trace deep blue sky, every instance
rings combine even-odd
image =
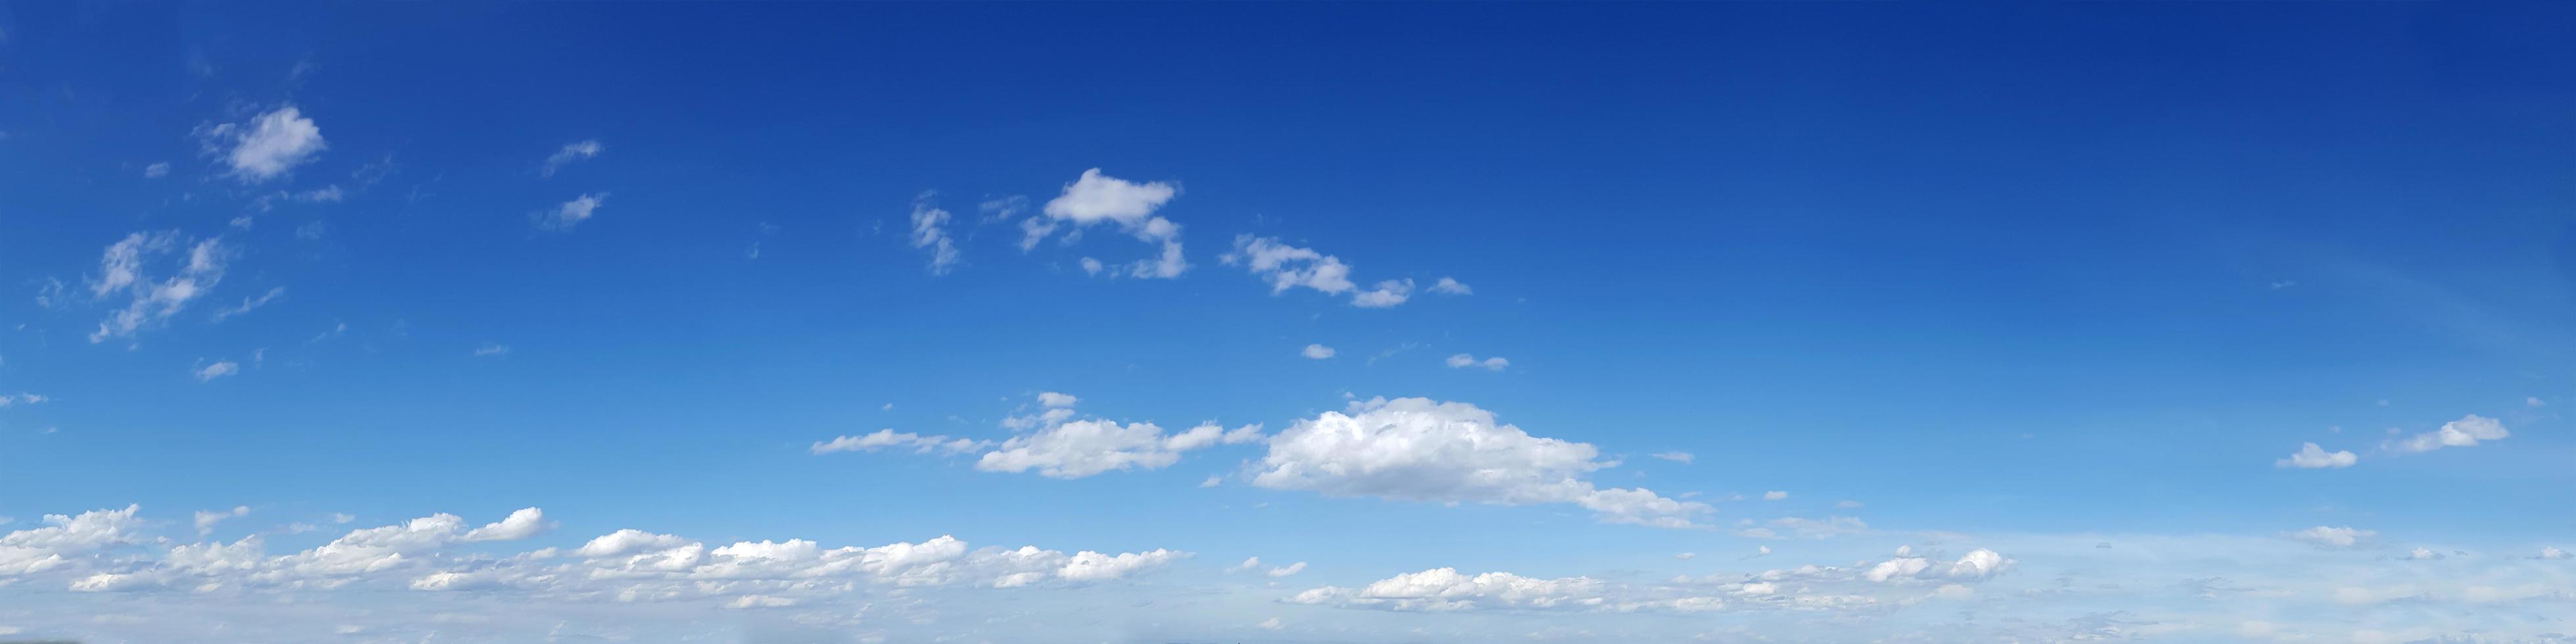
[[[2576,401],[2576,227],[2576,13],[2554,6],[2231,4],[801,4],[746,5],[8,5],[0,18],[0,281],[22,295],[0,302],[0,393],[42,396],[0,411],[0,531],[134,503],[171,538],[223,540],[348,512],[357,524],[263,537],[270,556],[321,546],[342,531],[449,512],[477,525],[537,505],[549,525],[526,549],[463,544],[447,557],[564,547],[625,527],[721,543],[797,538],[862,547],[952,534],[979,545],[1195,554],[1149,584],[1249,592],[1200,626],[1122,624],[1106,637],[1388,642],[1435,622],[1368,617],[1375,630],[1298,631],[1342,614],[1285,597],[1444,566],[1548,578],[1735,574],[1877,556],[1901,543],[2001,549],[2022,567],[1989,583],[2042,584],[2071,569],[2142,587],[2106,567],[1927,534],[2092,544],[2098,534],[2272,541],[2311,527],[2363,527],[2379,536],[2314,566],[2369,565],[2426,544],[2503,559],[2569,543],[2570,440],[2557,410]],[[1297,427],[1377,396],[1470,403],[1529,434],[1598,448],[1583,483],[1711,504],[1680,531],[1625,524],[1596,506],[1470,495],[1422,470],[1304,489],[1257,479]],[[1262,427],[1269,437],[1084,477],[982,470],[976,454],[813,453],[818,442],[885,429],[995,442],[1057,430],[1001,425],[1047,391],[1078,395],[1078,419]],[[1019,226],[1089,170],[1177,193],[1148,209],[1178,226],[1189,270],[1172,280],[1086,275],[1081,257],[1123,266],[1155,252],[1112,224],[1021,251]],[[89,339],[131,295],[93,292],[119,239],[158,233],[227,250],[219,282],[129,335]],[[1355,283],[1415,279],[1411,301],[1377,309],[1305,288],[1278,293],[1222,256],[1244,234],[1347,261]],[[291,106],[327,143],[274,177],[244,177],[222,135]],[[2244,620],[2316,624],[2313,637],[2455,633],[2459,622],[2332,614],[2283,600],[2264,615],[2175,616],[2227,639]],[[2510,439],[2411,453],[2394,442],[2475,415],[2510,429]],[[1823,539],[1745,537],[1743,520],[1862,518],[1870,528]],[[945,209],[958,260],[943,267],[909,241],[916,201]],[[2175,606],[2146,596],[2108,606],[1996,605],[1977,623]],[[160,545],[130,538],[50,575],[126,574]],[[1222,572],[1251,555],[1314,567],[1265,589]],[[564,231],[530,223],[581,195],[603,195],[595,215]],[[48,577],[1,587],[78,610],[100,610]],[[2347,467],[2275,467],[2310,441],[2359,459]],[[2566,590],[2568,567],[2539,559],[2529,578],[2474,581]],[[1049,606],[1078,612],[1111,586],[1075,584]],[[547,155],[586,140],[604,151],[545,171]],[[249,508],[201,536],[189,511]],[[1024,197],[1018,215],[984,223],[979,202]],[[52,622],[0,610],[0,625],[43,636]],[[1444,364],[1460,353],[1509,359],[1499,371]],[[276,288],[284,297],[220,321],[216,313]],[[1472,296],[1427,292],[1442,276],[1473,286]],[[1687,624],[1609,640],[1705,632]],[[60,631],[105,642],[137,631]],[[1229,632],[1274,615],[1290,627]]]

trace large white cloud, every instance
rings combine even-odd
[[[976,464],[978,469],[1001,472],[1022,472],[1034,469],[1043,476],[1058,478],[1081,478],[1112,470],[1139,469],[1159,469],[1177,462],[1182,452],[1215,445],[1249,442],[1259,439],[1257,425],[1228,430],[1212,424],[1201,425],[1184,432],[1166,435],[1160,427],[1150,423],[1123,424],[1105,420],[1076,420],[1048,426],[1032,433],[1007,439],[994,451],[985,453]]]
[[[1367,496],[1406,501],[1511,505],[1567,503],[1591,509],[1601,521],[1672,527],[1693,527],[1695,518],[1713,511],[1707,504],[1674,500],[1644,489],[1598,488],[1588,478],[1590,473],[1616,464],[1600,460],[1598,450],[1590,444],[1533,436],[1517,427],[1496,422],[1494,414],[1467,403],[1411,398],[1377,399],[1355,403],[1349,413],[1329,412],[1299,422],[1268,440],[1268,454],[1252,465],[1254,486],[1276,489],[1313,491],[1333,496]]]
[[[216,157],[229,168],[228,174],[244,183],[260,183],[286,175],[295,167],[310,162],[328,147],[317,125],[291,104],[258,115],[246,122],[201,126],[196,133],[207,154]]]

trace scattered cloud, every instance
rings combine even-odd
[[[1766,491],[1762,496],[1763,500],[1774,501],[1783,500],[1789,497],[1789,493],[1785,491]]]
[[[213,320],[219,322],[230,317],[242,314],[263,306],[284,296],[286,291],[285,287],[273,287],[268,291],[256,297],[245,298],[240,305],[217,310],[214,314]]]
[[[876,432],[860,436],[840,436],[828,441],[818,441],[811,446],[810,452],[817,455],[856,451],[877,451],[883,449],[910,449],[918,453],[970,453],[983,450],[990,445],[989,441],[955,438],[942,435],[926,435],[883,429]]]
[[[1283,567],[1273,568],[1266,573],[1266,576],[1273,578],[1280,578],[1292,576],[1304,570],[1307,566],[1306,562],[1300,561]]]
[[[1473,293],[1473,288],[1452,278],[1444,276],[1438,279],[1436,283],[1429,290],[1434,293],[1448,295],[1469,295]]]
[[[583,195],[559,205],[555,210],[533,214],[533,220],[540,230],[569,232],[581,223],[593,217],[596,210],[602,206],[609,193],[601,192]]]
[[[2402,440],[2392,441],[2384,445],[2383,449],[2399,453],[2424,453],[2448,447],[2472,447],[2483,441],[2494,441],[2507,438],[2511,435],[2498,420],[2470,414],[2459,420],[2446,423],[2435,431],[2418,434]]]
[[[1354,295],[1351,302],[1353,306],[1364,308],[1387,308],[1399,305],[1409,300],[1414,284],[1411,279],[1380,281],[1375,288]]]
[[[1480,361],[1469,354],[1462,353],[1452,355],[1445,360],[1446,367],[1455,368],[1464,368],[1475,367],[1497,372],[1505,370],[1509,365],[1509,361],[1500,357],[1490,357]]]
[[[1695,458],[1692,453],[1680,451],[1670,451],[1651,454],[1650,456],[1658,459],[1688,464],[1693,462]]]
[[[2322,549],[2351,549],[2371,547],[2375,545],[2378,533],[2372,530],[2356,529],[2348,526],[2340,527],[2318,526],[2296,532],[2284,533],[2286,537],[2309,544]]]
[[[487,342],[479,346],[471,352],[474,357],[497,357],[509,355],[512,351],[511,347],[496,343]]]
[[[194,369],[193,373],[201,382],[237,374],[239,370],[239,365],[231,361],[218,361]]]
[[[927,248],[932,252],[928,271],[933,275],[944,275],[951,271],[960,258],[960,254],[946,228],[951,218],[950,213],[933,205],[934,192],[924,192],[916,197],[913,203],[910,219],[912,228],[911,243],[915,248]]]
[[[2317,443],[2305,443],[2299,451],[2275,462],[2276,468],[2297,468],[2301,469],[2340,468],[2352,466],[2357,462],[2357,456],[2349,451],[2326,452]]]
[[[130,337],[143,329],[158,325],[176,315],[219,283],[233,254],[217,237],[188,243],[177,231],[136,232],[107,247],[101,256],[99,274],[88,282],[93,297],[125,296],[126,304],[101,322],[88,339],[94,344],[111,338]],[[168,268],[163,277],[155,277],[155,264]]]
[[[1152,215],[1178,194],[1178,186],[1163,182],[1135,183],[1107,176],[1095,168],[1086,170],[1075,182],[1066,184],[1061,194],[1043,205],[1041,215],[1024,219],[1021,225],[1024,235],[1021,246],[1025,252],[1062,228],[1067,230],[1066,243],[1076,240],[1084,228],[1100,224],[1111,224],[1136,239],[1161,246],[1158,258],[1133,262],[1122,274],[1142,278],[1176,278],[1188,269],[1178,236],[1182,227],[1166,218]]]
[[[1301,350],[1300,355],[1306,358],[1319,360],[1333,357],[1336,352],[1334,349],[1318,344],[1309,344]]]
[[[252,511],[246,506],[237,506],[229,510],[221,511],[200,510],[195,512],[193,520],[194,526],[198,534],[202,536],[209,534],[218,523],[227,519],[245,516]]]
[[[158,178],[166,176],[169,172],[172,166],[167,162],[157,162],[146,166],[143,171],[144,178]]]
[[[1299,422],[1269,439],[1267,455],[1250,466],[1253,486],[1274,489],[1311,491],[1338,497],[1374,497],[1402,501],[1501,505],[1572,504],[1591,510],[1599,521],[1679,528],[1695,526],[1694,519],[1713,510],[1705,504],[1672,500],[1641,488],[1598,488],[1587,476],[1616,463],[1599,460],[1599,450],[1590,444],[1535,437],[1517,427],[1496,422],[1492,413],[1466,403],[1377,398],[1353,403],[1350,413],[1328,412]]]
[[[317,125],[292,105],[285,105],[275,110],[257,115],[247,122],[200,126],[195,133],[207,155],[215,158],[228,167],[230,176],[246,184],[264,182],[285,176],[295,167],[310,162],[328,147]]]
[[[545,159],[541,166],[540,176],[551,177],[562,167],[572,163],[596,157],[604,151],[604,147],[598,140],[592,139],[566,144]]]

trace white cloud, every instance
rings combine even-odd
[[[1276,617],[1272,617],[1255,624],[1257,628],[1276,631],[1284,628],[1280,619]]]
[[[538,212],[532,218],[540,230],[557,231],[569,231],[593,216],[596,210],[602,206],[608,193],[602,192],[582,195],[574,199],[561,204],[551,212]]]
[[[1259,556],[1253,556],[1246,559],[1236,566],[1226,569],[1226,572],[1231,573],[1240,572],[1261,567],[1261,562]]]
[[[211,380],[215,378],[233,375],[238,373],[239,367],[237,363],[230,361],[219,361],[193,370],[193,374],[202,382]]]
[[[1990,578],[2013,566],[2015,561],[1992,550],[1978,549],[1970,552],[1947,566],[1934,564],[1929,558],[1909,556],[1910,550],[1900,548],[1898,556],[1871,567],[1861,574],[1861,578],[1871,582],[1883,583],[1904,580],[1981,580]]]
[[[1616,464],[1598,460],[1598,451],[1593,445],[1532,436],[1515,426],[1497,423],[1491,413],[1466,403],[1443,403],[1420,398],[1376,399],[1354,403],[1350,414],[1329,412],[1307,419],[1270,438],[1268,454],[1253,466],[1252,484],[1263,488],[1313,491],[1332,496],[1367,496],[1406,501],[1508,505],[1569,503],[1592,510],[1600,521],[1670,527],[1693,527],[1693,518],[1711,511],[1706,504],[1676,501],[1643,489],[1598,488],[1586,478],[1590,473]]]
[[[2285,458],[2276,460],[2275,464],[2276,468],[2296,468],[2305,469],[2349,467],[2357,462],[2357,456],[2349,451],[2326,452],[2317,443],[2304,443],[2301,450]]]
[[[309,162],[328,147],[313,119],[304,117],[294,105],[287,105],[259,115],[247,122],[200,126],[196,133],[207,154],[216,157],[229,167],[229,174],[244,183],[259,183],[284,176],[295,167]]]
[[[1864,503],[1854,500],[1841,500],[1836,503],[1835,507],[1848,509],[1864,507]]]
[[[1472,288],[1450,277],[1443,276],[1428,290],[1434,293],[1449,295],[1469,295],[1473,293]]]
[[[1185,432],[1166,436],[1160,427],[1150,423],[1121,424],[1104,420],[1076,420],[1048,426],[1032,433],[1004,440],[997,450],[985,453],[976,464],[977,469],[998,472],[1024,472],[1034,469],[1041,475],[1054,478],[1082,478],[1112,470],[1157,469],[1176,463],[1182,452],[1223,443],[1247,442],[1258,439],[1257,427],[1249,426],[1230,432],[1214,425],[1202,425]]]
[[[2546,406],[2548,404],[2541,399],[2536,397],[2527,397],[2525,403],[2528,408],[2538,408]]]
[[[1482,368],[1492,371],[1501,371],[1509,367],[1509,361],[1500,357],[1490,357],[1480,361],[1469,354],[1461,353],[1452,355],[1445,360],[1445,364],[1451,368],[1464,368],[1473,367]]]
[[[1604,604],[1602,581],[1584,577],[1538,579],[1498,571],[1471,576],[1463,575],[1453,568],[1437,568],[1378,580],[1358,589],[1327,586],[1304,591],[1284,601],[1292,603],[1403,611],[1457,611],[1487,609],[1572,609],[1597,607]]]
[[[1669,451],[1652,454],[1650,456],[1658,459],[1688,464],[1694,462],[1695,456],[1689,452],[1677,451]]]
[[[95,510],[74,516],[45,515],[42,520],[46,527],[10,532],[0,536],[0,584],[12,577],[39,573],[71,566],[78,559],[113,546],[135,542],[142,523],[134,517],[139,507],[130,505],[120,510]]]
[[[167,175],[171,169],[171,165],[166,162],[156,162],[145,167],[143,171],[143,176],[147,178],[159,178]]]
[[[508,346],[495,343],[486,342],[472,351],[472,355],[476,357],[496,357],[509,355],[513,350]]]
[[[245,516],[251,511],[247,506],[237,506],[229,510],[223,511],[200,510],[195,512],[193,522],[198,534],[202,536],[210,533],[215,525],[226,519]]]
[[[2403,440],[2391,441],[2382,447],[2387,450],[2402,453],[2422,453],[2449,447],[2464,447],[2475,446],[2481,441],[2494,441],[2509,437],[2511,433],[2495,419],[2470,414],[2459,420],[2446,423],[2435,431],[2418,434]]]
[[[123,293],[128,299],[126,305],[103,320],[88,338],[93,344],[113,337],[130,337],[140,330],[167,321],[219,283],[233,254],[216,237],[185,245],[177,231],[136,232],[107,247],[100,260],[100,274],[89,281],[92,296],[102,298]],[[157,278],[152,275],[154,263],[175,263],[168,277]]]
[[[2284,534],[2288,538],[2307,543],[2322,549],[2349,549],[2369,547],[2375,544],[2377,535],[2376,531],[2343,527],[2317,526],[2304,530]]]
[[[259,296],[244,299],[240,305],[217,310],[213,316],[213,320],[219,322],[230,317],[245,313],[265,305],[284,296],[286,291],[285,287],[274,287]]]
[[[876,432],[861,436],[840,436],[828,442],[815,442],[810,448],[811,453],[819,455],[846,451],[873,451],[889,448],[911,449],[918,453],[944,452],[949,453],[965,453],[979,451],[991,445],[986,441],[947,437],[943,435],[926,435],[883,429]]]
[[[2566,559],[2570,558],[2570,554],[2555,547],[2543,547],[2537,557],[2538,559]]]
[[[15,394],[0,394],[0,408],[8,407],[14,404],[32,404],[44,402],[49,399],[45,396],[21,391]],[[1,525],[7,522],[0,522]]]
[[[1773,501],[1788,499],[1789,493],[1784,491],[1768,491],[1763,494],[1762,498],[1767,501]]]
[[[1114,224],[1124,232],[1142,241],[1159,245],[1161,252],[1155,259],[1141,260],[1129,265],[1125,275],[1143,278],[1175,278],[1188,269],[1178,237],[1181,227],[1168,219],[1152,214],[1179,193],[1176,185],[1162,182],[1135,183],[1107,176],[1094,168],[1085,171],[1075,182],[1066,184],[1062,193],[1042,206],[1042,216],[1028,218],[1020,224],[1025,235],[1020,246],[1026,251],[1065,225],[1073,229],[1067,236],[1068,243],[1086,227],[1103,223]]]
[[[1325,255],[1311,249],[1284,245],[1274,238],[1239,235],[1235,241],[1234,251],[1220,259],[1227,265],[1243,264],[1248,271],[1270,283],[1274,295],[1300,287],[1336,295],[1354,290],[1357,286],[1348,279],[1350,268],[1336,257]]]
[[[1413,281],[1409,279],[1381,281],[1374,289],[1361,292],[1353,296],[1351,305],[1363,308],[1387,308],[1399,305],[1407,301],[1413,289]]]
[[[912,228],[911,243],[914,247],[931,249],[930,274],[943,275],[951,271],[960,258],[960,254],[946,228],[951,219],[950,213],[933,205],[931,201],[935,193],[925,192],[915,198],[910,217]]]
[[[1062,408],[1074,406],[1078,401],[1077,396],[1056,392],[1049,391],[1039,393],[1036,398],[1043,407],[1052,408]]]
[[[540,172],[541,176],[550,177],[567,164],[595,157],[604,151],[604,146],[598,141],[594,139],[567,144],[544,160]]]
[[[1336,353],[1334,349],[1318,344],[1309,344],[1301,350],[1300,355],[1306,358],[1313,359],[1325,359],[1333,357]]]
[[[1300,561],[1284,567],[1273,568],[1266,573],[1267,577],[1278,578],[1292,576],[1304,570],[1307,566],[1306,562]]]
[[[468,532],[460,538],[464,541],[511,541],[529,538],[544,530],[547,526],[541,509],[533,507],[516,510],[499,522],[486,525]]]
[[[2405,559],[2410,560],[2438,560],[2446,557],[2438,552],[2425,547],[2417,547],[2410,550]]]

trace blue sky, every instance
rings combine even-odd
[[[2575,74],[2564,9],[2396,5],[2076,5],[2006,10],[1926,5],[1064,5],[6,6],[0,23],[0,314],[0,636],[98,641],[1385,642],[1509,641],[2567,641],[2576,577],[2566,407],[2576,404]]]

